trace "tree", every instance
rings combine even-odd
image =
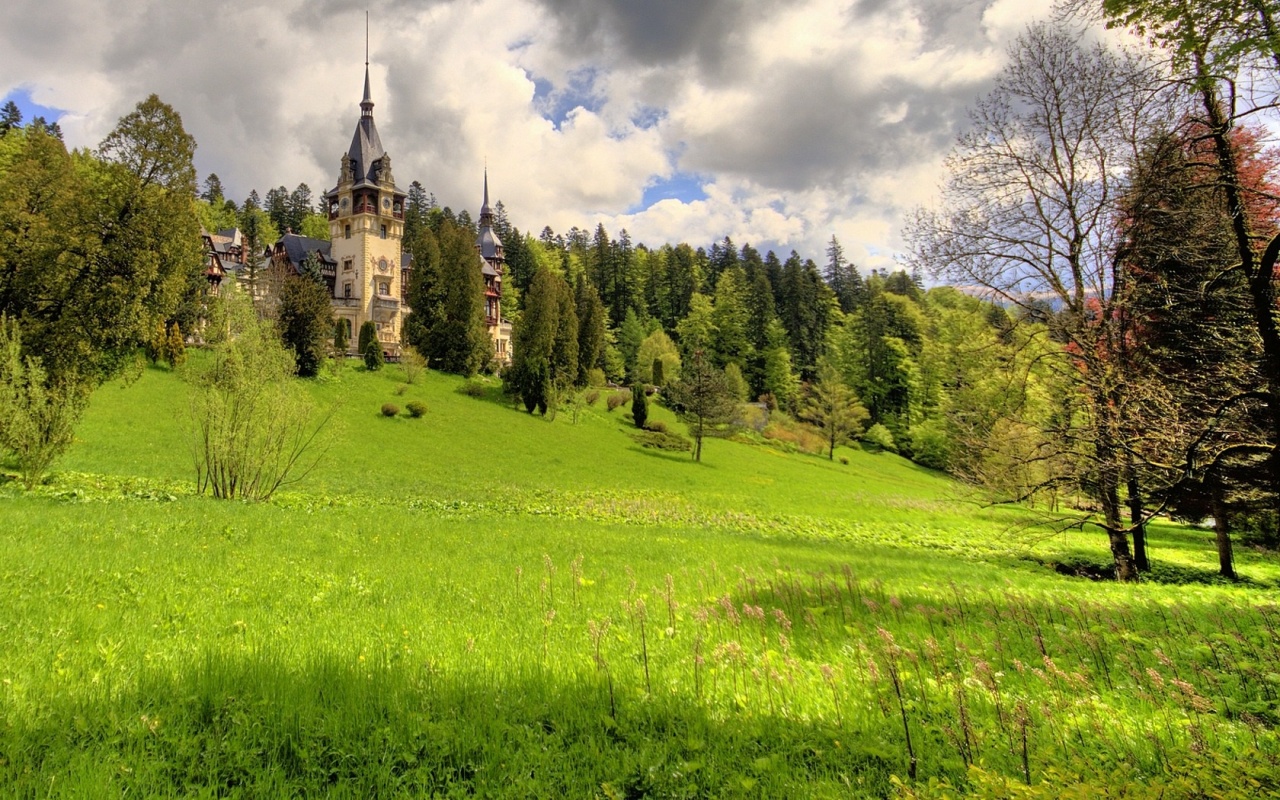
[[[680,375],[681,359],[676,345],[665,332],[660,329],[650,334],[640,342],[637,352],[637,365],[634,371],[635,379],[661,386],[677,379]],[[658,375],[652,366],[656,363],[662,363],[662,374]]]
[[[631,388],[632,400],[631,408],[633,420],[636,427],[642,429],[645,427],[648,416],[648,404],[645,386],[640,383],[634,383]]]
[[[193,146],[176,114],[153,97],[122,121],[103,143],[104,161],[83,150],[70,155],[60,141],[40,131],[26,131],[0,173],[0,313],[22,319],[24,354],[37,356],[55,383],[74,378],[92,385],[120,371],[151,338],[156,325],[174,318],[185,297],[201,290],[204,279],[198,224],[194,211],[194,171],[189,160]]]
[[[196,146],[195,138],[184,130],[180,116],[153,93],[145,100],[137,104],[134,111],[122,118],[99,146],[98,153],[103,160],[120,164],[140,181],[143,187],[158,186],[186,196],[194,196],[196,187],[196,174],[193,164],[193,157]]]
[[[823,429],[829,448],[829,460],[834,460],[834,447],[846,440],[860,436],[870,415],[866,408],[859,402],[856,394],[843,383],[834,367],[824,362],[820,367],[818,380],[807,385],[799,416]]]
[[[1130,134],[1155,128],[1151,74],[1141,62],[1098,46],[1086,48],[1064,29],[1035,25],[1018,39],[993,91],[970,111],[971,125],[947,161],[949,174],[941,212],[920,212],[907,229],[914,263],[963,284],[982,286],[1004,301],[1030,309],[1032,298],[1052,296],[1067,347],[1062,366],[1075,376],[1082,407],[1071,419],[1072,431],[1059,439],[1063,444],[1088,441],[1087,449],[1078,451],[1080,470],[1054,479],[1085,484],[1099,501],[1103,515],[1092,520],[1106,532],[1119,579],[1137,579],[1127,528],[1121,518],[1119,484],[1125,468],[1125,446],[1117,437],[1126,400],[1121,361],[1117,359],[1124,294],[1114,269],[1117,232],[1116,205],[1126,182],[1120,166],[1135,157],[1138,144]]]
[[[798,388],[798,382],[792,369],[790,352],[788,348],[786,331],[778,320],[770,320],[767,330],[767,345],[764,352],[763,383],[764,392],[772,396],[777,407],[785,409],[789,408]]]
[[[600,366],[604,355],[606,311],[595,288],[584,277],[580,277],[576,286],[576,310],[578,329],[578,368],[577,385],[587,385],[587,372]]]
[[[210,173],[204,182],[203,186],[203,190],[200,194],[200,198],[211,205],[219,206],[223,203],[224,193],[223,187],[219,176],[215,173]]]
[[[669,387],[668,394],[672,407],[687,424],[695,442],[693,453],[694,460],[700,463],[704,436],[712,435],[720,426],[730,423],[737,407],[725,382],[724,373],[713,366],[702,350],[694,350],[680,379]]]
[[[572,294],[563,278],[544,267],[540,267],[525,297],[524,308],[512,334],[513,353],[510,382],[530,413],[537,410],[544,415],[554,410],[557,391],[570,387],[577,376],[577,346],[576,313],[573,309]],[[562,316],[571,312],[575,319],[565,320]]]
[[[54,461],[64,453],[73,442],[74,428],[87,401],[88,393],[81,387],[64,381],[52,380],[43,368],[38,357],[23,357],[19,322],[15,319],[0,315],[0,452],[9,452],[15,457],[23,485],[29,490],[38,484]]]
[[[10,131],[21,127],[22,119],[22,112],[13,100],[7,100],[0,109],[0,137]]]
[[[249,299],[233,292],[215,300],[224,308],[231,334],[212,350],[211,358],[199,360],[186,374],[193,389],[188,421],[198,494],[207,492],[220,499],[268,500],[277,489],[303,479],[322,457],[321,435],[333,412],[317,415],[304,393],[292,379],[296,369],[292,356],[284,347],[272,323],[258,318]]]
[[[334,351],[340,356],[345,355],[349,347],[349,320],[343,319],[335,319],[333,341]]]
[[[331,295],[321,276],[319,256],[313,252],[307,255],[299,274],[287,274],[281,282],[277,321],[284,345],[294,351],[297,376],[302,377],[313,377],[318,374],[327,354],[329,337],[334,329]]]
[[[746,274],[736,261],[720,272],[716,287],[712,321],[713,328],[712,347],[716,363],[722,367],[732,363],[741,368],[751,363],[756,353],[749,334],[749,321],[748,290]]]
[[[380,341],[375,338],[369,340],[363,352],[363,358],[365,366],[368,371],[379,371],[385,363],[385,358]]]
[[[1153,41],[1169,59],[1169,66],[1193,96],[1202,113],[1198,120],[1213,151],[1204,162],[1214,176],[1210,185],[1220,190],[1229,222],[1235,257],[1248,286],[1253,321],[1261,346],[1260,368],[1270,449],[1264,464],[1273,511],[1280,516],[1280,322],[1277,318],[1275,272],[1280,256],[1280,242],[1275,219],[1259,220],[1258,205],[1275,205],[1275,194],[1261,191],[1243,166],[1232,134],[1239,121],[1272,106],[1273,98],[1252,100],[1258,93],[1239,88],[1273,80],[1275,70],[1280,68],[1280,38],[1277,34],[1274,3],[1243,0],[1154,3],[1149,0],[1103,0],[1103,10],[1109,25],[1129,28]]]
[[[361,326],[358,333],[357,350],[363,357],[371,341],[377,341],[377,331],[376,324],[371,320],[366,320]]]
[[[187,357],[185,342],[180,327],[176,321],[170,324],[165,346],[164,358],[171,368],[176,368],[185,363]]]
[[[484,320],[484,284],[480,258],[474,246],[474,234],[453,223],[442,221],[437,234],[423,227],[408,245],[415,264],[409,292],[409,303],[414,310],[406,324],[405,338],[438,369],[456,374],[473,375],[487,363],[494,347]]]

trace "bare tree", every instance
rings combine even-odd
[[[1163,100],[1158,77],[1149,64],[1128,53],[1082,43],[1080,36],[1061,26],[1042,24],[1029,28],[1014,45],[995,89],[970,111],[971,124],[948,159],[949,180],[944,187],[940,210],[918,212],[907,228],[912,264],[960,284],[978,288],[1036,318],[1052,309],[1052,333],[1066,346],[1046,351],[1057,358],[1057,368],[1070,382],[1069,411],[1054,416],[1049,434],[1057,441],[1052,458],[1039,447],[1024,448],[1038,459],[1073,465],[1072,471],[1051,473],[1046,482],[1084,486],[1096,497],[1101,514],[1087,518],[1107,532],[1118,579],[1137,578],[1127,526],[1121,516],[1121,485],[1130,456],[1123,434],[1132,392],[1124,361],[1126,283],[1122,265],[1116,258],[1119,236],[1118,203],[1128,190],[1128,171],[1147,132],[1162,124]]]

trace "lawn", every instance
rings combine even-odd
[[[1211,580],[1215,560],[1208,531],[1163,524],[1151,533],[1161,581],[1125,586],[1060,576],[1050,565],[1068,559],[1104,560],[1104,536],[1086,531],[1051,537],[1025,527],[1025,512],[981,507],[947,479],[889,454],[841,448],[846,463],[733,441],[710,440],[702,464],[633,443],[622,407],[609,413],[603,397],[574,424],[566,412],[551,422],[513,410],[493,385],[479,398],[460,393],[461,379],[435,374],[404,390],[398,367],[371,374],[352,366],[310,388],[320,406],[339,408],[318,468],[267,504],[197,498],[182,423],[187,388],[163,367],[99,390],[55,479],[28,494],[11,481],[0,489],[0,792],[15,796],[467,796],[955,796],[1264,796],[1280,792],[1280,659],[1275,556],[1242,551],[1239,586]],[[381,417],[382,403],[426,402],[423,419]]]

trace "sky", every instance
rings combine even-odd
[[[492,194],[521,230],[627,229],[634,242],[708,245],[723,238],[820,260],[833,234],[862,271],[895,268],[904,215],[935,197],[945,156],[965,122],[966,108],[989,90],[1010,44],[1028,23],[1049,15],[1050,0],[371,0],[368,5],[336,0],[128,0],[18,0],[0,29],[0,94],[19,103],[26,115],[59,121],[69,147],[94,147],[132,106],[153,92],[176,109],[197,141],[196,166],[201,177],[216,172],[232,199],[306,181],[316,196],[333,185],[359,115],[365,65],[365,10],[370,11],[370,69],[376,123],[402,189],[417,179],[445,205],[477,213],[486,165]]]

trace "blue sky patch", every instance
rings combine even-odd
[[[572,110],[579,107],[592,112],[598,112],[607,99],[594,85],[601,72],[593,67],[584,67],[571,72],[567,77],[567,85],[558,88],[548,79],[530,75],[535,87],[533,103],[540,115],[552,123],[558,131]]]
[[[669,178],[652,182],[645,188],[642,199],[636,211],[647,209],[661,200],[674,199],[684,203],[689,203],[706,199],[707,195],[703,189],[704,180],[701,176],[691,173],[677,172]]]
[[[9,92],[0,103],[0,105],[12,100],[22,112],[22,124],[25,125],[30,123],[35,116],[43,116],[47,122],[56,122],[68,112],[64,110],[43,106],[34,102],[31,97],[31,90],[25,86],[19,86]]]

